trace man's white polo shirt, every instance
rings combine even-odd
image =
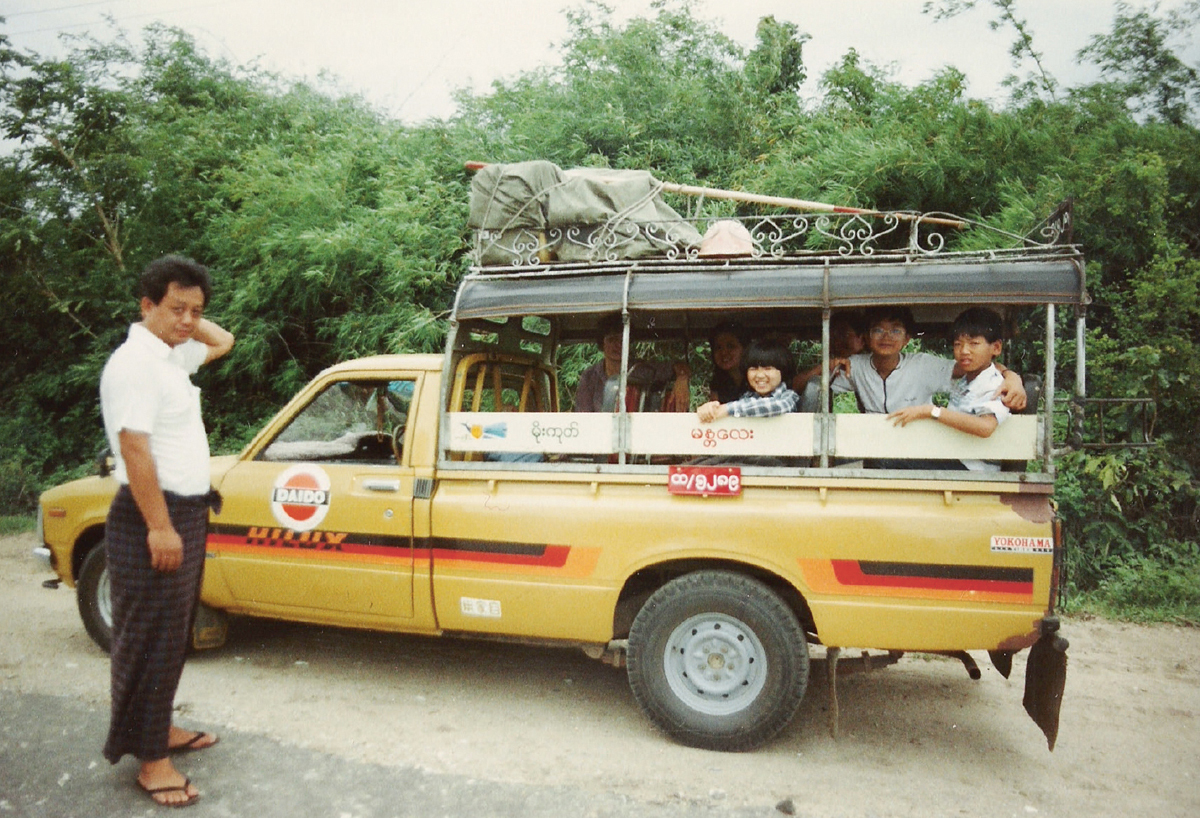
[[[194,339],[172,348],[139,323],[130,327],[127,339],[111,356],[102,373],[100,384],[101,405],[107,438],[115,457],[114,476],[123,484],[128,484],[128,473],[120,452],[119,433],[124,430],[149,434],[151,450],[161,489],[183,495],[205,494],[210,488],[209,452],[207,437],[201,416],[200,389],[191,383],[190,378],[206,360],[208,348]]]
[[[855,391],[867,413],[887,413],[911,406],[928,403],[934,394],[949,391],[955,362],[953,358],[945,358],[928,353],[901,354],[899,363],[886,380],[874,369],[871,353],[860,353],[850,356],[851,379],[847,379],[840,371],[831,384],[832,392]]]

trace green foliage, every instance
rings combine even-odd
[[[404,136],[369,120],[341,124],[338,132],[316,132],[303,143],[282,151],[273,146],[259,147],[236,173],[227,173],[215,189],[221,201],[229,203],[213,215],[212,257],[224,268],[239,271],[231,285],[230,312],[250,320],[229,323],[240,341],[222,369],[249,379],[251,388],[266,386],[277,396],[287,395],[335,358],[386,351],[432,351],[441,343],[436,315],[448,307],[459,263],[467,193],[460,183],[437,184],[425,162],[411,156]]]
[[[1108,617],[1138,621],[1157,622],[1168,621],[1195,625],[1200,623],[1200,562],[1166,562],[1142,558],[1134,558],[1127,561],[1116,563],[1096,588],[1068,598],[1067,611],[1091,611]]]
[[[794,23],[778,23],[772,15],[760,20],[756,31],[757,47],[747,56],[745,70],[747,80],[751,87],[764,97],[794,95],[807,76],[802,54],[804,42],[811,38],[806,34],[801,34]]]
[[[593,2],[566,13],[573,29],[563,46],[562,67],[530,72],[514,80],[495,83],[492,93],[482,97],[462,96],[454,124],[480,158],[493,162],[545,158],[567,167],[578,165],[651,168],[662,178],[678,182],[724,183],[741,166],[768,151],[801,112],[796,91],[805,74],[801,53],[805,37],[794,25],[763,19],[758,29],[758,44],[749,56],[710,24],[695,17],[686,3],[658,2],[652,18],[634,19],[621,28],[612,22],[610,9]]]
[[[1094,36],[1079,55],[1101,66],[1103,74],[1114,85],[1114,89],[1136,111],[1153,115],[1173,125],[1181,125],[1190,120],[1195,123],[1193,106],[1200,98],[1200,71],[1182,61],[1171,47],[1171,39],[1177,34],[1181,39],[1190,35],[1200,12],[1200,2],[1193,0],[1166,18],[1159,18],[1152,9],[1133,10],[1128,3],[1118,3],[1112,33]]]
[[[455,117],[413,128],[398,125],[362,103],[211,58],[182,32],[152,26],[138,42],[76,39],[69,57],[54,61],[18,51],[0,34],[0,128],[16,147],[0,157],[0,267],[7,289],[0,310],[7,342],[0,358],[0,438],[11,442],[0,464],[0,513],[27,510],[37,489],[85,471],[103,446],[95,387],[101,367],[136,315],[133,286],[143,264],[169,251],[192,255],[212,268],[217,286],[209,314],[239,338],[232,354],[199,377],[216,452],[236,451],[309,376],[341,358],[365,353],[439,349],[455,285],[465,269],[467,160],[504,161],[544,158],[559,164],[647,168],[663,179],[862,207],[953,212],[1019,236],[1068,195],[1075,197],[1075,238],[1087,250],[1089,395],[1155,399],[1157,445],[1140,450],[1070,455],[1062,461],[1057,495],[1070,542],[1073,597],[1121,609],[1144,604],[1171,616],[1194,617],[1198,541],[1195,414],[1200,398],[1200,134],[1196,126],[1197,71],[1178,56],[1200,1],[1168,14],[1119,6],[1110,33],[1094,38],[1079,56],[1101,67],[1103,82],[1062,90],[1044,70],[1034,34],[1012,0],[988,0],[992,27],[1012,35],[1013,65],[1031,67],[1003,108],[967,97],[965,76],[951,66],[909,88],[852,49],[822,74],[818,99],[800,100],[807,35],[793,24],[765,17],[748,52],[695,12],[688,0],[659,0],[648,16],[617,25],[607,7],[593,1],[571,10],[561,63],[499,81],[485,94],[460,93]],[[1041,315],[1033,315],[1010,352],[1026,372],[1042,368]],[[598,352],[586,343],[570,354],[561,374],[565,395]],[[969,12],[978,0],[931,0],[926,10],[940,17]],[[946,235],[952,246],[969,250],[995,238],[979,229]],[[1058,383],[1072,383],[1074,356],[1060,346]],[[707,213],[754,212],[742,205],[706,203]],[[1070,334],[1075,316],[1060,314],[1060,329]]]
[[[0,461],[0,515],[18,514],[31,507],[38,487],[38,481],[28,465],[28,457],[24,449],[19,449],[5,453],[5,458]]]
[[[1014,100],[1035,101],[1040,93],[1053,99],[1058,86],[1057,80],[1047,72],[1043,64],[1043,53],[1035,48],[1033,32],[1027,20],[1017,16],[1015,0],[988,0],[997,15],[989,23],[990,30],[1011,29],[1015,37],[1008,49],[1014,66],[1019,66],[1026,60],[1032,61],[1036,70],[1028,74],[1024,80],[1014,75],[1006,78],[1006,85],[1014,90]],[[924,13],[934,13],[936,19],[946,19],[971,10],[977,5],[978,0],[927,0],[923,8]]]
[[[7,536],[35,531],[36,519],[28,515],[0,515],[0,536]]]
[[[1200,490],[1191,467],[1172,455],[1162,442],[1146,449],[1123,449],[1095,454],[1076,452],[1061,460],[1056,492],[1068,547],[1067,560],[1068,598],[1083,594],[1084,598],[1124,609],[1137,604],[1134,600],[1166,594],[1172,588],[1190,593],[1176,599],[1179,605],[1191,606],[1193,616],[1196,611],[1197,570],[1200,565]],[[1143,574],[1143,589],[1133,578]]]
[[[9,204],[0,214],[0,255],[9,289],[0,316],[12,334],[0,371],[0,435],[25,441],[29,465],[44,481],[68,464],[88,460],[103,446],[95,389],[100,369],[137,315],[134,291],[137,274],[147,261],[171,251],[197,257],[213,270],[216,291],[208,313],[240,338],[232,356],[200,377],[217,452],[241,446],[266,416],[316,372],[344,356],[378,352],[436,349],[462,260],[466,197],[463,174],[438,153],[444,140],[433,130],[412,133],[383,120],[355,99],[330,99],[303,85],[288,86],[272,76],[208,59],[180,32],[153,26],[140,47],[80,40],[67,61],[42,61],[28,55],[5,67],[0,89],[0,126],[19,148],[0,160],[0,185]]]

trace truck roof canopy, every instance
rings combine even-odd
[[[787,311],[794,322],[796,309],[858,308],[887,304],[905,304],[924,309],[926,319],[942,320],[968,305],[1014,306],[1047,304],[1082,305],[1087,303],[1082,256],[1073,245],[1002,252],[957,253],[932,256],[820,257],[810,258],[649,260],[595,264],[475,271],[463,280],[453,315],[459,320],[525,315],[557,316],[566,336],[593,329],[598,316],[627,308],[633,313],[654,312],[657,326],[702,328],[731,319],[730,313],[749,309],[759,313],[757,323],[768,324],[771,311]]]

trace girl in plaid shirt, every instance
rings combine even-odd
[[[753,341],[747,350],[744,361],[746,381],[750,388],[739,399],[725,403],[711,401],[699,407],[697,413],[699,420],[706,423],[724,417],[771,417],[795,411],[799,401],[798,394],[787,386],[794,375],[794,365],[790,352],[781,341]]]

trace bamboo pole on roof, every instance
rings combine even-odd
[[[828,203],[785,197],[781,197],[715,188],[685,185],[673,183],[661,182],[662,190],[684,195],[704,197],[818,212],[859,215],[875,217],[893,216],[899,219],[964,228],[968,225],[961,220],[897,212],[890,212],[834,205]]]
[[[962,229],[967,227],[967,223],[961,220],[907,213],[882,211],[842,206],[822,202],[786,197],[779,197],[717,188],[660,182],[661,190],[677,194],[775,206],[807,211],[879,217],[892,216],[901,220],[949,226]],[[469,170],[475,171],[486,167],[487,163],[469,160],[464,166]]]

